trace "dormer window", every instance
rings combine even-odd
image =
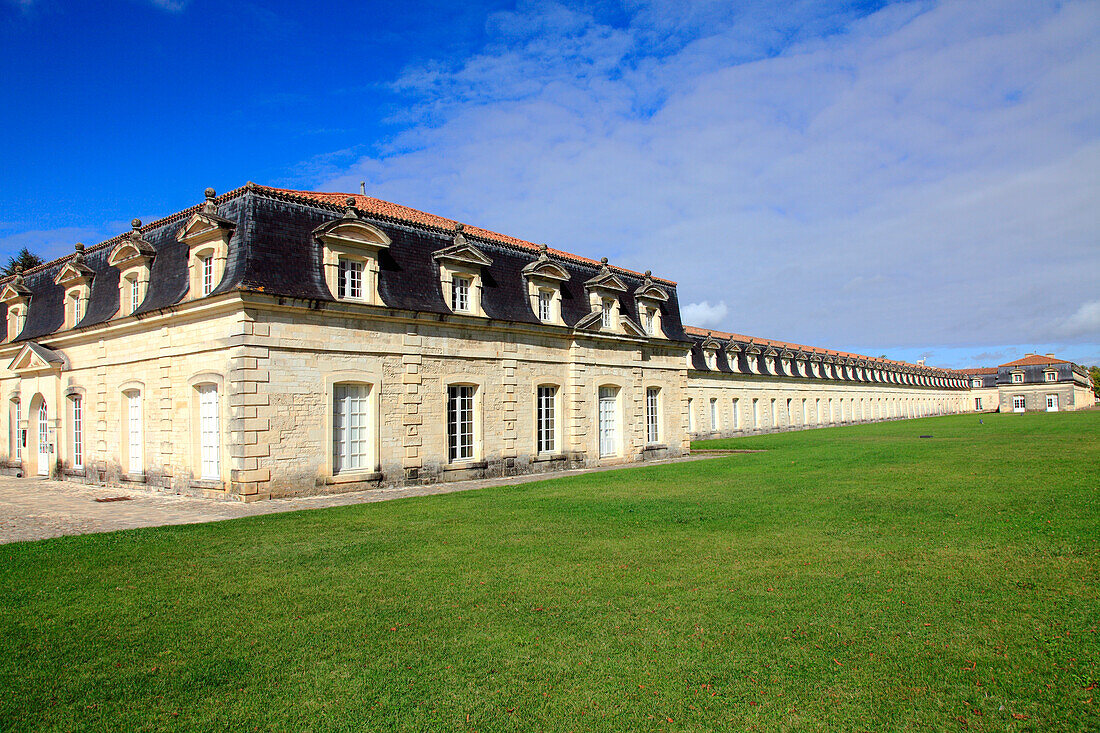
[[[132,231],[123,236],[119,244],[113,249],[108,258],[108,264],[117,268],[120,272],[119,289],[119,315],[126,316],[133,314],[145,299],[150,274],[151,264],[156,255],[155,249],[144,238],[141,231],[141,221],[135,218],[132,222]]]
[[[80,296],[80,292],[72,291],[66,295],[66,307],[65,322],[67,327],[73,327],[83,318],[83,300]]]
[[[338,299],[363,300],[363,285],[365,262],[341,256],[338,260],[338,274],[337,295]]]
[[[540,289],[538,292],[538,317],[541,322],[550,322],[552,318],[553,291],[546,289]]]
[[[978,388],[982,387],[982,380],[980,379],[973,379],[971,384],[972,388]]]
[[[774,373],[775,369],[775,358],[770,356],[765,358],[766,367],[769,373]]]
[[[1045,382],[1057,382],[1058,377],[1056,371],[1051,370],[1045,372]]]
[[[10,340],[16,338],[23,329],[26,318],[25,306],[12,306],[8,308],[7,329],[7,338]]]
[[[437,251],[432,255],[439,265],[440,283],[445,301],[455,313],[478,316],[485,316],[482,305],[482,270],[492,265],[492,260],[479,249],[467,241],[463,233],[463,225],[459,223],[455,227],[451,245]]]
[[[471,278],[460,276],[452,277],[451,288],[451,307],[453,311],[465,313],[470,311],[470,302]]]
[[[643,330],[646,336],[663,336],[661,309],[661,304],[668,301],[669,295],[664,289],[655,284],[650,271],[645,271],[643,284],[635,291],[634,295],[637,308],[643,323]]]
[[[615,302],[611,299],[602,299],[601,323],[601,327],[607,330],[611,330],[614,324],[613,319],[614,306]]]
[[[90,285],[95,274],[93,270],[87,266],[84,260],[84,245],[78,242],[75,246],[75,253],[70,260],[63,264],[54,279],[54,283],[64,288],[64,319],[63,328],[73,328],[80,322],[86,311],[86,307],[90,293]]]
[[[208,295],[214,290],[214,257],[212,253],[198,258],[200,263],[201,277],[201,292],[204,297]]]
[[[1021,372],[1015,372],[1011,374],[1012,384],[1022,384],[1024,381],[1024,374]]]
[[[611,271],[607,263],[607,258],[603,258],[598,273],[584,283],[590,309],[589,314],[576,323],[578,329],[594,329],[598,326],[600,331],[638,336],[645,336],[642,326],[624,314],[621,305],[621,295],[627,291],[627,287],[621,279]]]

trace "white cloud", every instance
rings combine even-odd
[[[1069,338],[1087,337],[1100,341],[1100,300],[1095,300],[1081,305],[1078,310],[1062,323],[1057,330],[1059,335]]]
[[[1003,344],[1044,337],[1072,305],[1093,297],[1100,264],[1100,96],[1100,3],[1076,1],[976,0],[895,4],[863,18],[819,4],[691,2],[672,13],[666,4],[637,1],[627,5],[627,23],[610,21],[554,3],[529,2],[489,20],[490,45],[471,58],[408,70],[396,85],[410,97],[406,130],[368,156],[319,180],[324,188],[354,191],[362,179],[376,195],[675,279],[684,301],[739,304],[733,330],[822,345],[877,344],[876,353],[894,346]]]
[[[729,310],[725,302],[718,302],[713,305],[706,301],[681,306],[681,317],[684,324],[704,328],[724,328]]]

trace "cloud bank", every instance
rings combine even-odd
[[[675,279],[696,323],[828,347],[876,343],[877,349],[1050,341],[1099,342],[1090,304],[1098,298],[1100,213],[1100,3],[1032,0],[891,3],[871,13],[826,3],[628,2],[603,13],[532,1],[488,19],[489,44],[477,55],[410,68],[394,83],[409,104],[395,123],[404,130],[362,158],[338,154],[313,163],[312,180],[330,190],[357,190],[360,179],[380,196]],[[731,304],[720,316],[710,303]]]

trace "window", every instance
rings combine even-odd
[[[654,331],[654,318],[652,309],[643,309],[643,328],[646,335],[653,335]]]
[[[126,471],[132,475],[140,475],[144,474],[143,465],[143,443],[141,394],[139,390],[130,390],[124,393],[126,406],[126,422],[127,452]]]
[[[536,425],[537,452],[541,454],[556,452],[556,396],[557,388],[553,386],[539,386],[537,390]]]
[[[452,280],[452,310],[456,312],[469,312],[470,308],[470,293],[471,279],[464,277],[454,277]]]
[[[792,418],[791,420],[792,413],[791,409],[792,405],[792,399],[787,397],[785,405],[785,421],[788,426],[792,424]]]
[[[217,384],[203,384],[197,386],[199,403],[200,457],[200,477],[204,480],[220,480],[220,445],[219,402]]]
[[[1049,371],[1045,372],[1045,382],[1057,382],[1057,373],[1054,371]]]
[[[718,417],[717,398],[710,398],[710,427],[711,431],[717,431],[719,426]]]
[[[613,326],[613,301],[607,299],[602,300],[601,323],[602,327],[606,329],[611,329]]]
[[[740,428],[739,421],[739,401],[736,397],[732,401],[732,423],[731,425],[732,429],[736,430]]]
[[[11,429],[10,438],[12,445],[9,455],[13,455],[16,460],[21,460],[22,454],[22,436],[20,427],[21,417],[21,404],[19,399],[13,399],[11,402]]]
[[[449,461],[454,462],[474,459],[474,395],[475,387],[471,385],[450,385],[448,389],[447,422]]]
[[[363,299],[363,285],[364,265],[362,261],[341,257],[338,261],[338,270],[337,297],[341,299],[354,299],[359,300]]]
[[[1051,412],[1058,411],[1058,394],[1046,394],[1046,411]]]
[[[778,425],[777,402],[777,398],[773,398],[770,400],[769,423],[770,427],[774,427]]]
[[[83,302],[79,290],[75,290],[70,291],[66,298],[66,307],[65,322],[67,327],[75,327],[81,319],[83,315]]]
[[[72,460],[74,469],[83,469],[83,421],[82,396],[78,394],[70,396],[72,421],[71,422],[72,430]]]
[[[1013,398],[1013,410],[1016,412],[1021,412],[1025,411],[1025,397],[1022,395],[1014,395]]]
[[[693,399],[689,398],[687,402],[688,408],[688,428],[689,432],[694,433],[695,431],[695,419],[693,407]]]
[[[1020,372],[1012,373],[1012,383],[1016,384],[1020,384],[1024,382],[1024,374]]]
[[[8,338],[13,339],[22,331],[25,324],[25,307],[14,307],[9,307],[8,314]]]
[[[40,405],[38,413],[38,475],[49,475],[49,464],[50,460],[48,418],[48,410],[44,398]]]
[[[612,456],[618,454],[617,427],[617,388],[609,386],[599,387],[598,396],[599,442],[599,453],[601,457]]]
[[[750,427],[755,430],[760,424],[760,417],[759,400],[754,398],[752,401],[752,409],[751,416],[752,422]]]
[[[976,396],[975,401],[975,405],[974,409],[977,411],[981,411],[982,409],[982,398]]]
[[[201,292],[203,296],[209,295],[214,290],[214,259],[212,254],[200,258],[201,281]]]
[[[807,424],[808,420],[808,412],[807,401],[804,397],[801,402],[801,424],[803,425]]]
[[[658,417],[659,395],[659,388],[651,387],[646,390],[646,439],[648,444],[655,444],[659,442],[659,421]]]
[[[345,472],[368,471],[375,467],[368,464],[370,451],[368,429],[370,385],[355,383],[336,383],[333,389],[333,473],[337,474]]]
[[[705,362],[707,367],[713,370],[717,370],[717,351],[713,349],[707,349],[705,352]]]
[[[541,321],[549,323],[552,319],[552,314],[553,292],[546,290],[540,290],[538,294],[538,316]]]
[[[822,414],[821,399],[816,397],[815,402],[815,406],[814,408],[817,421],[817,424],[823,424],[825,419],[823,413]]]
[[[130,302],[130,309],[129,313],[135,313],[141,302],[140,284],[136,277],[127,279]]]
[[[976,379],[973,379],[971,384],[972,388],[981,388],[982,386],[982,380],[978,378],[974,378]]]

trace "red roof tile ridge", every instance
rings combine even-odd
[[[1064,363],[1073,363],[1066,360],[1044,355],[1031,354],[1001,365],[1001,367],[1022,366],[1029,366]]]
[[[446,231],[452,230],[458,221],[409,207],[362,194],[308,191],[261,186],[256,188],[287,196],[318,202],[342,208],[348,196],[355,199],[357,208],[368,213],[393,219],[437,228]],[[468,236],[516,247],[520,249],[536,251],[540,248],[538,244],[475,226],[464,224],[464,233]],[[601,265],[601,261],[548,246],[548,252],[556,256],[597,267]],[[643,278],[644,274],[619,266],[609,264],[611,270]],[[676,286],[675,281],[653,275],[653,280]]]
[[[752,341],[760,345],[789,349],[797,349],[809,352],[843,357],[869,360],[876,363],[884,363],[917,368],[921,366],[907,362],[868,356],[850,352],[846,352],[775,340],[735,333],[684,325],[684,331],[690,335],[706,336],[743,341]],[[925,366],[924,368],[947,372],[953,371],[936,367]]]

